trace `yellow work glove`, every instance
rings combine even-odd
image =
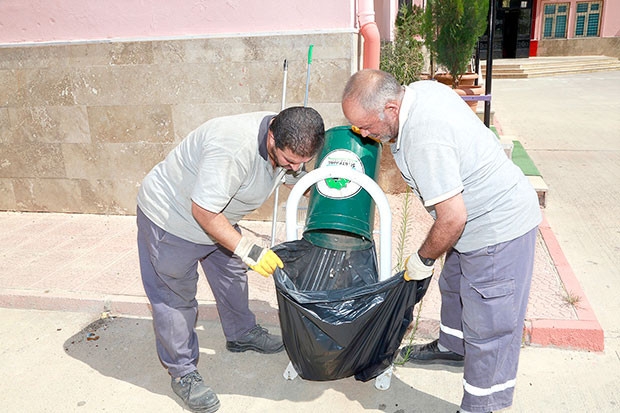
[[[404,279],[407,281],[416,280],[416,281],[425,279],[432,276],[434,272],[434,265],[427,265],[423,263],[418,253],[416,252],[408,257],[405,262],[405,268]]]
[[[235,249],[234,253],[240,257],[244,263],[248,265],[253,270],[266,277],[271,276],[277,267],[283,268],[284,265],[280,258],[271,250],[267,248],[264,248],[253,243],[245,237],[243,236]]]

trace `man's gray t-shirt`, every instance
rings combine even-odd
[[[269,112],[258,112],[211,119],[189,134],[165,159],[154,167],[145,178],[138,194],[138,205],[144,214],[159,227],[183,239],[200,244],[216,244],[199,225],[191,213],[191,201],[211,212],[224,214],[231,224],[235,224],[246,215],[261,206],[281,181],[285,170],[271,165],[265,148],[269,122],[276,114]]]
[[[448,87],[433,81],[420,81],[407,86],[400,111],[399,140],[390,148],[405,180],[421,200],[428,211],[436,218],[434,205],[461,193],[467,210],[467,221],[463,233],[455,246],[456,251],[467,252],[514,239],[526,233],[540,223],[541,215],[536,192],[522,172],[506,155],[494,133],[484,125],[458,95]]]

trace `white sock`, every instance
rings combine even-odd
[[[449,349],[439,343],[438,344],[438,349],[442,352],[446,352],[450,351]],[[465,413],[470,413],[468,412],[462,412]]]

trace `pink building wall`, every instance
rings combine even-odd
[[[0,5],[0,44],[38,43],[46,42],[147,39],[243,34],[254,33],[349,31],[358,29],[356,13],[358,0],[308,0],[304,1],[286,0],[191,0],[182,1],[160,0],[1,0]],[[393,40],[393,24],[398,8],[398,0],[374,0],[375,17],[382,39]],[[620,36],[620,0],[604,0],[600,38]],[[576,0],[537,0],[535,31],[532,39],[541,39],[544,5],[550,3],[570,3],[568,39],[574,35]],[[425,0],[414,0],[414,4],[424,5]]]
[[[399,9],[399,0],[375,0],[374,3],[376,20],[382,40],[387,40],[391,41],[394,40],[394,25]],[[412,0],[412,4],[416,6],[422,7],[426,4],[426,0]]]
[[[620,36],[620,0],[603,0],[603,8],[601,18],[600,38],[611,37],[616,37]],[[536,31],[534,35],[534,39],[542,39],[542,34],[544,19],[544,8],[545,4],[558,3],[569,3],[569,14],[567,38],[574,38],[576,15],[576,8],[577,2],[581,2],[585,0],[538,0],[536,11]]]
[[[193,0],[181,1],[159,0],[1,0],[0,5],[0,44],[76,41],[87,41],[111,39],[146,39],[194,36],[309,31],[353,30],[356,21],[355,10],[356,0],[319,0],[297,1],[273,0]]]

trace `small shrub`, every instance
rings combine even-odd
[[[453,78],[453,87],[457,87],[461,76],[468,70],[468,65],[475,50],[475,46],[478,40],[484,33],[488,24],[487,20],[489,0],[427,0],[422,26],[425,42],[436,64],[446,68]]]
[[[383,42],[381,48],[380,69],[392,74],[401,84],[408,84],[413,82],[419,80],[424,66],[424,55],[422,50],[424,43],[419,36],[421,32],[423,11],[420,7],[404,4],[399,10],[395,24],[395,32],[394,41],[390,42]]]

